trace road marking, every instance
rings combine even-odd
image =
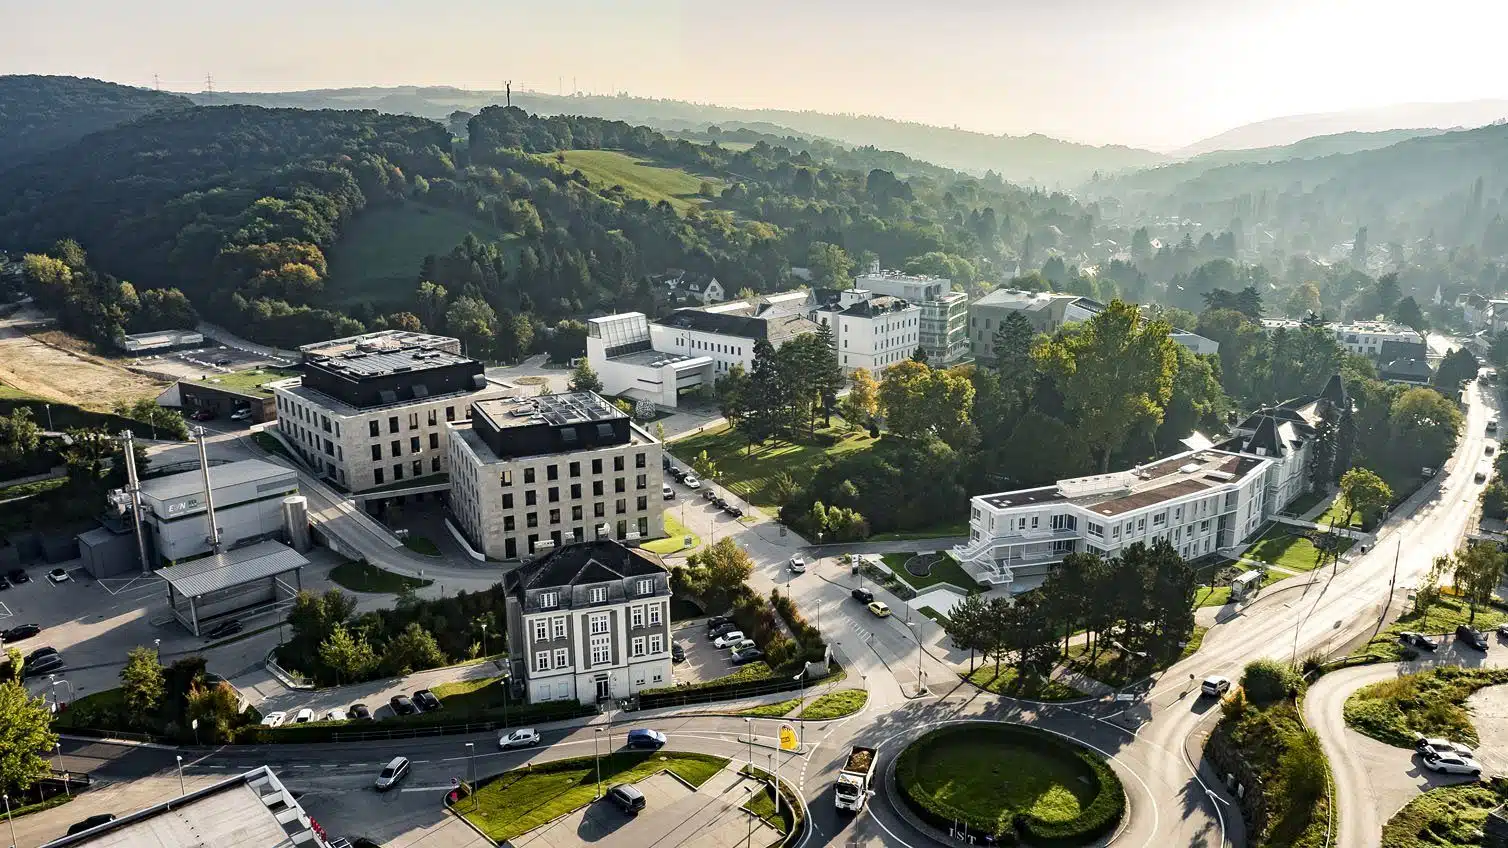
[[[404,793],[415,792],[447,791],[456,788],[451,785],[442,785],[418,787],[413,787],[401,788],[400,791]]]

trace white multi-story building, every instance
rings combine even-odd
[[[1420,346],[1426,345],[1425,337],[1412,328],[1390,322],[1374,321],[1358,321],[1343,323],[1331,323],[1323,325],[1336,339],[1339,344],[1351,353],[1376,358],[1383,356],[1385,344],[1391,346],[1395,345]],[[1270,333],[1278,329],[1294,330],[1304,325],[1302,321],[1291,319],[1263,319],[1262,326]]]
[[[811,311],[812,321],[830,326],[840,365],[846,375],[866,369],[878,380],[886,368],[911,357],[920,344],[921,308],[905,300],[887,295],[878,295],[863,289],[851,288],[841,292],[836,301]]]
[[[657,323],[638,312],[622,313],[588,320],[587,360],[599,377],[607,394],[629,396],[666,408],[676,408],[680,395],[709,386],[736,365],[752,371],[755,344],[764,340],[777,349],[788,340],[817,329],[801,308],[782,305],[760,309],[760,305],[725,305],[708,309],[679,309]]]
[[[466,418],[474,400],[511,395],[511,388],[487,381],[482,363],[460,355],[457,339],[413,333],[381,332],[302,347],[304,376],[272,384],[280,432],[319,473],[355,494],[385,487],[404,488],[431,486],[435,492],[446,488],[442,475],[446,470],[446,423]]]
[[[869,273],[858,276],[854,288],[899,298],[920,307],[919,342],[933,365],[946,367],[967,358],[970,353],[970,340],[968,328],[968,298],[964,293],[952,291],[951,279],[912,275],[890,270],[881,270],[875,261]]]
[[[1065,325],[1089,320],[1105,309],[1104,305],[1085,297],[1052,292],[1029,292],[1005,289],[997,289],[968,305],[968,324],[966,332],[975,360],[986,365],[994,363],[994,335],[1007,315],[1015,311],[1023,314],[1038,333],[1054,334]],[[1199,355],[1218,354],[1218,342],[1187,330],[1175,328],[1170,336],[1174,342]]]
[[[473,548],[495,559],[514,560],[566,544],[600,540],[638,541],[663,536],[662,445],[621,411],[592,392],[584,392],[513,400],[487,400],[474,403],[469,419],[449,424],[450,509]]]
[[[597,541],[563,546],[507,574],[504,578],[509,651],[516,678],[523,680],[530,703],[571,700],[589,704],[605,698],[624,698],[643,690],[672,685],[669,574],[655,556],[609,541]]]
[[[1055,485],[973,497],[971,505],[969,542],[950,552],[977,580],[1023,590],[1071,553],[1093,553],[1112,558],[1131,543],[1166,540],[1184,557],[1192,560],[1247,541],[1275,514],[1308,489],[1311,443],[1320,418],[1347,401],[1339,376],[1335,376],[1320,396],[1297,399],[1253,414],[1239,425],[1230,439],[1218,445],[1197,434],[1184,441],[1190,450],[1131,470],[1058,481]]]

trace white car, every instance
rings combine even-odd
[[[1211,676],[1204,679],[1201,684],[1201,691],[1203,695],[1207,695],[1213,697],[1222,697],[1228,692],[1231,686],[1231,681],[1227,678],[1220,676]]]
[[[506,734],[500,735],[498,739],[499,749],[504,750],[516,748],[537,746],[540,741],[540,735],[533,728],[521,728]]]
[[[714,646],[718,648],[727,648],[745,639],[745,635],[740,630],[734,630],[728,632],[714,640]]]
[[[60,584],[64,582],[70,582],[71,578],[67,571],[62,568],[54,568],[48,572],[47,576],[50,581],[55,584]]]
[[[1425,767],[1436,772],[1452,774],[1463,774],[1478,778],[1482,772],[1482,765],[1474,759],[1456,754],[1441,754],[1437,756],[1423,755],[1421,759]]]
[[[757,647],[753,639],[745,638],[728,646],[730,654],[736,654],[744,650]]]
[[[807,569],[805,558],[798,554],[792,556],[788,563],[788,569],[793,573],[805,573]]]
[[[394,787],[408,775],[410,763],[406,757],[399,756],[392,759],[381,771],[375,782],[375,788],[379,791],[385,791]]]
[[[668,484],[662,484],[662,497],[666,500],[673,500],[676,496],[674,489]]]
[[[328,711],[321,720],[324,721],[345,721],[349,719],[345,710],[341,708],[335,708]]]
[[[694,490],[701,488],[701,483],[694,473],[687,473],[682,482],[687,487]]]
[[[251,417],[251,409],[247,407],[235,410],[230,416],[230,420],[237,421],[249,420]]]
[[[277,727],[282,725],[285,721],[287,717],[287,713],[283,711],[275,711],[266,715],[261,722],[261,726],[270,727]]]
[[[297,711],[294,720],[294,724],[308,723],[313,721],[314,715],[312,708],[305,707]]]
[[[1454,755],[1469,759],[1474,756],[1474,752],[1467,746],[1441,738],[1429,738],[1416,734],[1415,748],[1422,756]]]

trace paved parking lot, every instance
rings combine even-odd
[[[732,664],[729,650],[715,647],[712,641],[707,638],[705,618],[679,624],[672,632],[672,639],[686,651],[686,662],[674,664],[673,677],[678,684],[690,684],[722,677],[734,672],[738,668]]]
[[[504,844],[520,848],[573,848],[605,842],[615,845],[702,848],[731,848],[738,845],[769,845],[779,840],[780,834],[740,808],[762,784],[742,778],[731,765],[695,790],[668,774],[657,774],[634,784],[646,797],[646,808],[636,816],[629,816],[604,799]]]
[[[270,357],[233,347],[220,345],[209,338],[204,347],[142,357],[132,361],[133,365],[155,372],[183,379],[200,379],[217,375],[266,366],[287,367],[295,364],[276,357]]]

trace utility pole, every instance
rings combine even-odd
[[[121,432],[120,436],[124,450],[124,461],[127,477],[127,484],[125,491],[132,517],[133,529],[137,543],[143,576],[151,571],[145,538],[142,528],[143,521],[141,508],[140,485],[134,451],[134,433],[128,429]]]
[[[206,513],[209,529],[208,541],[211,555],[216,555],[220,553],[220,534],[216,523],[212,488],[205,444],[206,431],[204,427],[198,425],[194,432],[198,444],[205,495]]]
[[[206,73],[206,85],[207,103],[213,103],[214,88],[212,74]]]
[[[511,106],[511,80],[505,80],[504,83],[505,90],[506,106]]]

